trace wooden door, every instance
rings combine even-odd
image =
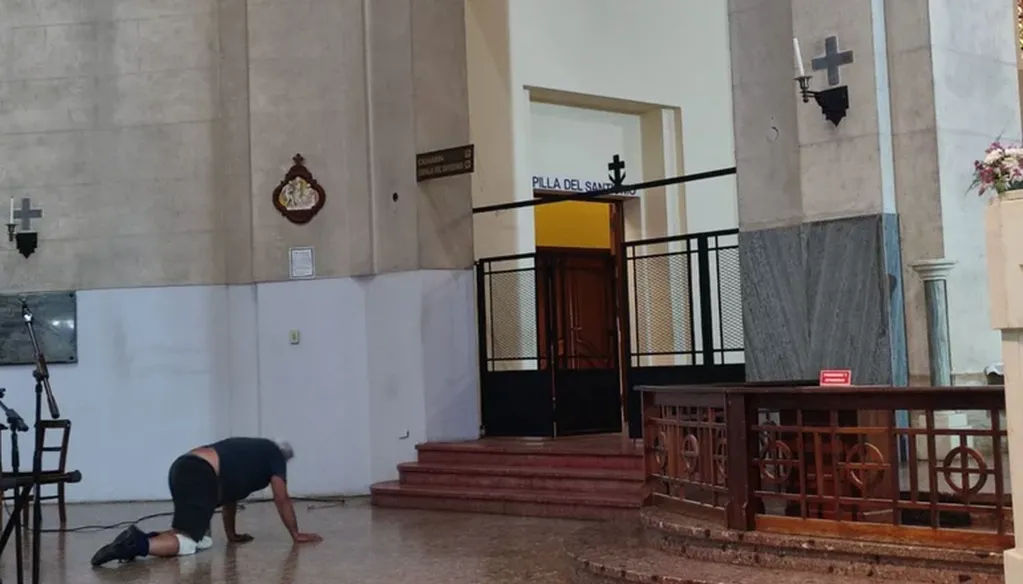
[[[621,430],[621,392],[615,307],[615,262],[610,250],[593,250],[537,249],[545,277],[539,278],[538,295],[542,345],[541,364],[550,375],[553,391],[553,402],[556,436],[617,432]]]
[[[542,369],[554,365],[561,369],[610,369],[615,367],[618,351],[614,288],[616,284],[614,257],[609,250],[568,249],[560,248],[538,248],[537,310],[541,351],[540,360]],[[552,351],[556,358],[556,363],[547,361]]]

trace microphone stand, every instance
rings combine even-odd
[[[33,324],[33,316],[26,301],[23,297],[21,301],[22,313],[33,349],[36,366],[33,372],[35,383],[35,434],[33,458],[33,485],[34,491],[33,506],[32,559],[32,584],[40,584],[40,555],[42,523],[41,494],[42,456],[45,436],[42,424],[42,397],[45,390],[49,411],[53,419],[58,419],[60,414],[50,386],[47,363],[38,343]]]
[[[17,496],[14,513],[22,513],[28,502],[28,497],[34,491],[32,527],[32,584],[40,584],[40,549],[42,522],[41,499],[42,458],[44,434],[42,423],[42,396],[45,391],[49,411],[53,419],[58,419],[60,414],[50,386],[47,363],[38,343],[33,324],[33,316],[24,297],[21,301],[22,315],[33,347],[35,362],[33,374],[35,381],[35,440],[33,456],[32,481]],[[6,546],[17,520],[9,522],[0,536],[0,551]],[[23,575],[19,574],[18,583],[23,584]],[[16,537],[17,542],[20,538],[20,533]]]
[[[0,430],[11,430],[11,459],[12,475],[17,476],[20,469],[20,458],[18,442],[18,432],[28,432],[29,428],[19,414],[13,409],[8,407],[0,400],[0,409],[5,413],[7,424],[0,424]],[[19,584],[24,582],[23,550],[21,518],[24,512],[15,504],[15,509],[10,521],[13,526],[15,537],[16,563],[16,579]],[[6,388],[0,388],[0,398],[5,397]],[[15,488],[16,496],[19,491]]]

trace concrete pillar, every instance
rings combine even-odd
[[[1017,139],[1021,132],[1013,3],[993,2],[982,11],[969,3],[940,0],[847,2],[840,0],[729,0],[739,215],[747,376],[752,380],[813,377],[821,367],[852,367],[858,382],[903,384],[927,379],[926,295],[908,262],[943,256],[960,262],[949,278],[949,319],[962,341],[952,354],[960,381],[980,380],[996,349],[994,335],[986,335],[982,316],[988,308],[973,294],[973,283],[982,279],[982,199],[962,196],[972,181],[972,165],[958,163],[960,152],[979,152],[994,139]],[[839,83],[848,87],[850,111],[837,127],[826,121],[814,101],[804,104],[796,94],[792,39],[798,37],[812,89],[827,89],[830,75],[810,63],[825,53],[826,38],[836,36],[839,52],[852,51],[852,62],[839,67]]]
[[[927,322],[927,334],[929,350],[930,376],[930,384],[936,386],[952,386],[951,356],[946,281],[956,262],[948,259],[938,259],[936,260],[926,260],[913,263],[912,267],[924,282]]]
[[[738,195],[739,236],[746,374],[749,381],[816,378],[821,369],[852,369],[856,384],[904,384],[906,376],[906,351],[899,224],[895,198],[884,3],[831,0],[781,0],[769,2],[729,0]],[[827,120],[816,103],[799,100],[791,39],[798,37],[813,90],[829,88],[829,71],[814,70],[810,60],[825,55],[830,36],[837,36],[840,52],[852,51],[853,61],[840,67],[840,85],[849,88],[850,113],[837,127]]]
[[[1023,466],[1023,394],[1023,305],[1019,301],[1019,294],[1023,287],[1023,235],[1018,226],[1023,223],[1023,191],[1008,193],[993,201],[988,208],[986,220],[986,236],[990,309],[992,327],[1001,331],[1001,340],[1004,363],[1006,415],[1007,419],[1009,464],[1011,475],[1014,525],[1023,525]],[[1004,553],[1005,582],[1023,582],[1023,550],[1017,537],[1016,546]]]

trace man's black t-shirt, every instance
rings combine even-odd
[[[242,500],[254,492],[267,487],[272,477],[276,476],[286,481],[286,472],[287,462],[283,453],[274,441],[263,438],[252,438],[236,437],[219,441],[208,446],[217,452],[220,466],[219,475],[221,486],[221,503],[232,503]]]

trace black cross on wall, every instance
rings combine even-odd
[[[38,219],[42,217],[42,213],[41,209],[32,209],[30,198],[26,197],[21,199],[21,208],[14,211],[14,220],[20,220],[20,231],[26,232],[31,231],[31,223],[32,219]]]
[[[612,182],[614,186],[623,186],[626,177],[625,168],[625,163],[617,153],[613,158],[612,162],[608,164],[608,170],[611,171],[609,178]]]
[[[839,52],[837,36],[830,36],[825,39],[825,54],[822,56],[814,57],[811,61],[811,67],[813,71],[827,71],[828,82],[829,86],[836,86],[840,84],[840,67],[846,65],[853,63],[854,59],[852,50]]]

